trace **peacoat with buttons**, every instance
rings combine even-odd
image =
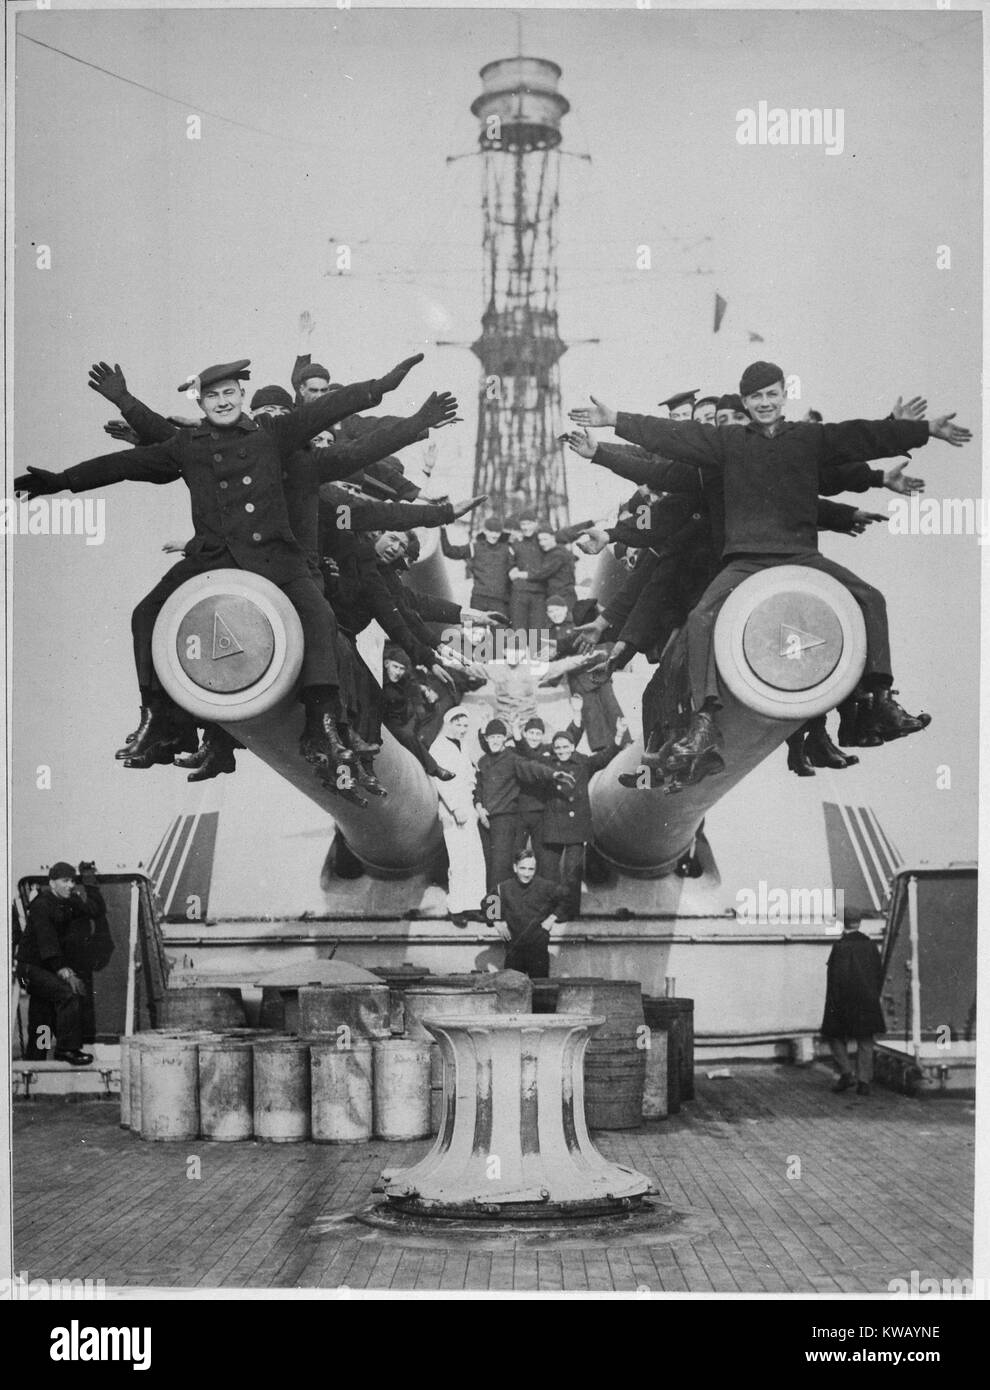
[[[219,427],[206,420],[194,427],[181,429],[163,442],[100,456],[69,468],[62,475],[67,487],[75,493],[130,480],[161,484],[182,480],[189,487],[195,536],[187,550],[187,558],[207,569],[213,564],[234,563],[279,585],[310,575],[305,556],[293,533],[282,485],[283,469],[308,440],[348,414],[378,402],[382,397],[374,380],[347,387],[298,408],[285,416],[269,418],[265,429],[243,413],[233,425]],[[125,420],[131,401],[121,404]]]
[[[555,784],[546,801],[543,826],[543,836],[545,844],[584,844],[590,840],[592,831],[591,809],[588,788],[591,777],[607,765],[619,750],[614,742],[608,747],[600,749],[589,755],[574,752],[565,763],[552,755],[545,764],[552,772],[566,772],[574,778],[574,786],[569,788]]]

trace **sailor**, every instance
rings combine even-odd
[[[734,424],[744,425],[749,423],[749,417],[743,407],[742,400],[738,394],[732,393],[727,393],[718,398],[716,406],[715,424],[719,427]]]
[[[49,870],[48,883],[29,904],[26,929],[19,945],[17,975],[32,997],[29,1015],[30,1051],[34,1057],[43,1056],[47,1049],[38,1034],[44,1019],[43,1005],[55,1006],[55,1058],[78,1067],[92,1063],[92,1055],[83,1051],[83,1001],[87,988],[85,981],[89,959],[89,947],[96,921],[106,912],[98,892],[91,897],[77,879],[76,871],[67,861],[57,861]]]
[[[690,420],[692,416],[693,405],[698,394],[698,388],[689,391],[677,393],[660,402],[659,406],[667,410],[669,420]]]
[[[428,750],[436,764],[452,774],[451,780],[438,784],[439,817],[449,860],[448,913],[457,926],[465,926],[469,920],[484,920],[481,910],[485,887],[484,860],[474,796],[477,770],[467,745],[470,722],[468,711],[459,705],[448,710],[443,717],[442,729]]]
[[[701,397],[693,404],[691,418],[697,423],[713,425],[717,423],[716,416],[719,397],[709,395]]]
[[[512,549],[509,536],[498,517],[491,515],[485,518],[480,532],[471,542],[461,545],[450,542],[445,529],[441,531],[441,550],[446,558],[466,561],[466,571],[472,579],[470,606],[477,610],[498,613],[508,619],[510,600],[510,572],[514,564]]]
[[[839,1071],[839,1077],[832,1089],[839,1094],[856,1084],[857,1095],[869,1095],[872,1078],[875,1034],[887,1031],[879,1001],[883,982],[883,972],[880,954],[876,944],[860,931],[862,912],[848,908],[844,914],[842,937],[832,946],[827,965],[827,990],[821,1034],[828,1042]],[[847,1042],[855,1038],[857,1047],[855,1076],[847,1049]]]
[[[205,418],[197,428],[181,431],[162,443],[98,457],[57,474],[33,468],[15,481],[15,487],[32,497],[62,490],[82,491],[128,480],[167,483],[183,478],[190,490],[195,536],[191,554],[174,566],[136,609],[131,623],[143,715],[134,753],[147,753],[159,744],[174,742],[177,717],[155,674],[150,646],[155,621],[168,597],[192,576],[222,567],[244,568],[267,578],[282,588],[300,616],[305,645],[300,694],[307,715],[299,751],[346,796],[353,753],[342,743],[336,726],[338,677],[333,614],[309,572],[303,552],[292,535],[281,486],[282,466],[301,445],[350,411],[379,402],[385,393],[397,388],[422,354],[404,361],[381,379],[358,383],[275,418],[264,429],[244,413],[244,381],[249,375],[247,359],[211,366],[177,389],[194,393]]]
[[[969,431],[953,424],[952,414],[930,421],[897,420],[859,421],[822,425],[783,421],[786,396],[783,374],[777,365],[758,361],[744,371],[739,391],[751,420],[743,429],[706,430],[696,424],[618,413],[594,400],[593,406],[571,412],[571,420],[580,425],[615,428],[618,434],[648,450],[699,468],[710,498],[715,496],[720,515],[712,521],[726,563],[688,617],[688,660],[693,712],[690,728],[670,749],[669,764],[692,771],[722,742],[715,715],[721,707],[711,638],[715,620],[725,598],[749,575],[779,564],[800,564],[829,573],[852,592],[863,610],[867,636],[867,658],[863,681],[868,704],[860,721],[864,731],[888,741],[923,729],[923,721],[906,713],[894,700],[884,596],[849,571],[822,557],[817,548],[817,508],[823,468],[837,457],[846,463],[895,456],[938,437],[958,448],[971,437]],[[710,758],[705,765],[714,772],[718,766]]]
[[[510,624],[514,629],[539,630],[547,626],[546,601],[549,590],[567,593],[574,589],[574,556],[566,547],[594,524],[589,520],[556,530],[529,511],[519,516],[520,538],[513,543],[514,566],[508,574],[512,584],[510,603]]]
[[[479,758],[477,783],[474,794],[479,822],[483,829],[482,839],[487,867],[487,887],[490,892],[510,872],[518,831],[517,816],[520,788],[540,784],[548,788],[556,785],[565,787],[573,785],[574,778],[563,769],[556,770],[540,761],[522,757],[508,744],[509,728],[502,720],[493,719],[484,727],[484,740],[488,751]]]
[[[592,751],[608,746],[614,738],[623,713],[614,691],[611,672],[594,665],[592,669],[577,668],[566,673],[565,678],[572,702],[576,701],[580,709],[578,736],[583,732]],[[593,599],[582,600],[574,610],[561,594],[552,594],[548,600],[549,637],[554,646],[554,658],[561,659],[576,655],[584,650],[577,635],[591,627],[598,631],[598,619],[594,617],[597,606]],[[592,645],[591,651],[600,656],[608,657],[613,649],[610,643]],[[606,616],[601,631],[609,624]]]
[[[558,883],[538,875],[535,856],[529,851],[523,850],[516,856],[512,865],[513,873],[498,881],[490,908],[508,943],[504,969],[519,971],[534,979],[548,978],[550,972],[549,955],[550,929],[564,918],[562,910],[563,890]]]
[[[546,805],[545,790],[539,785],[520,787],[517,805],[515,851],[520,851],[528,846],[536,858],[537,872],[545,872],[543,827]],[[550,758],[550,749],[546,739],[546,727],[542,719],[534,715],[524,720],[518,717],[512,723],[513,745],[519,756],[545,764]]]
[[[626,732],[624,719],[620,722],[611,744],[588,755],[576,753],[570,732],[560,731],[552,738],[552,756],[548,765],[552,770],[570,775],[574,785],[557,787],[549,794],[543,823],[544,855],[548,878],[558,880],[564,892],[561,904],[565,916],[570,919],[580,916],[582,882],[584,870],[585,848],[592,832],[591,809],[588,788],[590,778],[609,763],[623,744]]]

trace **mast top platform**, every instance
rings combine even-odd
[[[550,60],[518,56],[489,62],[480,71],[484,90],[470,108],[481,124],[479,143],[483,150],[525,153],[556,148],[563,138],[559,123],[570,108],[569,102],[557,91],[561,68]]]

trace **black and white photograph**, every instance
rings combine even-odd
[[[583,6],[30,1],[6,7],[5,551],[9,1110],[5,1298],[51,1303],[42,1358],[154,1366],[150,1329],[109,1327],[117,1300],[319,1300],[633,1301],[801,1311],[792,1362],[940,1363],[942,1310],[987,1298],[990,1250],[977,1069],[978,898],[982,573],[990,523],[982,493],[984,12],[945,0],[910,8],[713,8],[627,0]]]

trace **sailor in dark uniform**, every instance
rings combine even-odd
[[[336,770],[351,767],[355,756],[341,740],[336,726],[338,675],[333,614],[308,569],[306,558],[291,530],[282,488],[282,469],[303,443],[351,412],[377,404],[386,392],[396,389],[413,365],[423,359],[421,354],[402,362],[382,379],[353,384],[271,420],[265,429],[245,414],[243,380],[249,376],[247,360],[214,365],[177,389],[194,392],[205,417],[200,425],[180,431],[162,443],[97,457],[58,474],[32,468],[14,482],[17,490],[33,497],[57,492],[66,487],[77,492],[130,480],[163,484],[183,478],[190,490],[195,537],[186,558],[173,567],[135,610],[132,621],[135,660],[142,699],[142,724],[131,751],[140,755],[161,744],[175,743],[176,711],[160,686],[154,669],[151,642],[155,621],[166,600],[190,577],[220,567],[243,568],[274,581],[294,604],[302,625],[305,647],[300,690],[307,717],[300,750],[345,796],[349,778]],[[122,411],[134,400],[128,394],[120,403]]]
[[[668,418],[672,420],[691,420],[695,401],[698,394],[698,389],[677,393],[660,402],[659,406],[668,410]]]

